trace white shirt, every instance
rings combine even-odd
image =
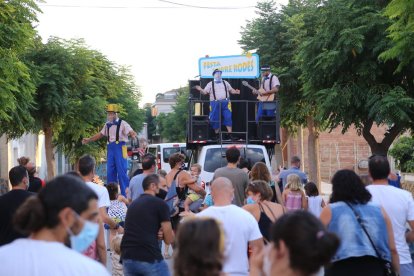
[[[100,275],[109,276],[108,271],[99,263],[69,248],[65,247],[62,243],[43,241],[28,239],[18,239],[11,243],[4,246],[0,247],[0,258],[1,262],[0,269],[0,275],[15,276],[41,276],[48,275],[71,276],[96,276]]]
[[[214,80],[208,83],[204,89],[204,91],[210,94],[210,101],[227,99],[226,98],[226,91],[224,85],[225,83],[227,90],[227,98],[231,97],[230,96],[230,90],[232,90],[233,89],[230,84],[226,81],[223,80],[219,83],[214,83],[214,87],[215,91],[216,99],[214,99],[214,95],[212,86],[214,81]]]
[[[318,196],[315,196],[307,197],[308,203],[308,211],[314,215],[318,218],[319,218],[322,210],[322,198],[319,194]]]
[[[399,255],[400,264],[408,264],[412,262],[408,245],[405,238],[406,226],[406,221],[414,221],[414,201],[410,192],[388,185],[375,185],[373,184],[366,187],[372,196],[372,202],[379,204],[383,207],[390,218],[392,225],[396,247]]]
[[[98,198],[98,208],[104,207],[108,207],[110,206],[110,202],[108,190],[105,187],[92,182],[86,182],[87,186],[90,188],[97,194]]]
[[[264,76],[262,79],[262,83],[261,87],[265,89],[265,91],[269,91],[277,86],[280,86],[280,84],[279,80],[277,76],[270,73],[267,80]],[[269,89],[270,81],[271,80],[272,80],[271,87],[271,89]]]
[[[225,236],[225,251],[224,255],[225,259],[223,268],[223,272],[231,276],[236,275],[248,275],[249,265],[247,256],[248,242],[260,239],[262,236],[256,220],[250,213],[235,205],[229,205],[225,206],[211,206],[196,215],[200,217],[211,217],[220,221],[223,225]]]

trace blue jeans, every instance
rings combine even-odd
[[[163,260],[159,261],[155,261],[154,263],[150,263],[133,260],[127,259],[125,259],[121,262],[123,262],[123,271],[125,276],[170,276],[170,275],[167,263]]]

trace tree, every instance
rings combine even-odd
[[[384,1],[366,1],[330,0],[318,8],[318,13],[321,19],[318,24],[316,33],[302,44],[298,57],[301,62],[301,78],[304,83],[304,92],[308,100],[315,100],[318,104],[318,115],[321,121],[325,121],[330,129],[341,127],[343,132],[347,131],[350,126],[354,125],[367,142],[374,154],[386,154],[391,144],[398,135],[411,126],[412,110],[414,102],[408,78],[413,73],[408,71],[394,74],[398,64],[395,60],[380,62],[377,57],[387,48],[388,42],[383,34],[391,22],[381,14],[384,7]],[[373,124],[379,125],[384,124],[390,128],[379,143],[371,132]]]
[[[29,115],[29,110],[33,104],[33,96],[35,87],[28,68],[22,60],[21,55],[35,42],[36,32],[31,24],[37,21],[36,12],[40,11],[33,0],[14,0],[8,1],[0,0],[0,107],[0,134],[6,134],[10,138],[20,137],[34,122],[33,118]]]
[[[157,122],[160,128],[159,131],[162,137],[172,142],[184,142],[186,137],[186,129],[188,118],[189,100],[188,102],[189,94],[189,90],[188,86],[177,89],[177,104],[173,108],[173,112],[165,115],[160,114],[157,118]]]
[[[398,168],[403,172],[412,173],[414,172],[414,141],[413,137],[409,137],[405,136],[407,137],[401,137],[393,146],[390,150],[389,152],[392,157],[396,159]]]
[[[392,0],[385,9],[384,14],[391,19],[393,23],[388,27],[389,37],[392,40],[391,47],[382,53],[379,57],[386,61],[388,60],[397,59],[400,63],[396,71],[401,71],[406,66],[412,65],[412,61],[414,60],[414,49],[412,45],[414,44],[414,1],[410,0]]]
[[[131,119],[136,118],[136,122],[130,121],[139,125],[142,121],[138,107],[139,93],[124,68],[119,68],[100,53],[87,47],[82,40],[63,40],[56,38],[52,38],[45,44],[40,44],[29,52],[26,57],[33,74],[36,78],[36,93],[35,98],[36,104],[31,114],[45,135],[45,146],[48,174],[48,178],[52,178],[55,174],[54,153],[54,146],[61,150],[74,161],[81,155],[86,152],[98,157],[102,157],[105,141],[84,146],[80,145],[82,138],[92,135],[101,130],[105,113],[105,108],[108,102],[120,103],[125,115],[130,114]],[[38,131],[39,127],[35,127],[32,131]]]
[[[307,127],[309,131],[308,141],[310,173],[310,179],[318,183],[320,178],[319,167],[318,135],[322,124],[314,118],[316,113],[317,106],[314,101],[310,101],[304,97],[303,90],[303,82],[299,77],[301,73],[300,62],[296,59],[301,43],[314,33],[314,29],[316,25],[317,17],[314,11],[320,3],[317,1],[308,0],[310,1],[291,1],[279,11],[275,7],[275,1],[257,3],[257,10],[258,18],[247,23],[246,27],[242,28],[242,35],[239,41],[245,51],[256,49],[260,56],[263,63],[272,65],[281,82],[281,88],[278,96],[281,107],[281,116],[282,126],[290,132],[295,132],[297,126],[302,125]]]

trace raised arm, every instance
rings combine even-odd
[[[89,138],[85,138],[82,140],[82,144],[86,144],[90,142],[94,142],[102,138],[103,137],[105,136],[100,132],[98,133],[93,136]]]

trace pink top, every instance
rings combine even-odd
[[[127,142],[128,140],[128,136],[129,132],[133,130],[129,124],[126,121],[122,120],[120,127],[119,137],[119,141],[122,141]],[[116,125],[112,125],[109,129],[109,142],[115,142],[116,140],[116,131],[117,127]],[[105,124],[101,131],[101,134],[105,136],[107,136],[107,125]],[[117,122],[119,120],[118,118]]]
[[[302,194],[297,192],[293,192],[289,191],[287,195],[285,204],[288,211],[293,211],[302,209]]]

